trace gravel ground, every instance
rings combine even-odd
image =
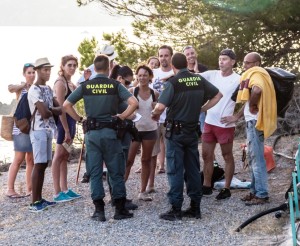
[[[269,174],[270,194],[270,203],[266,205],[247,207],[239,199],[249,191],[241,190],[232,190],[232,198],[222,201],[217,201],[212,197],[208,198],[204,197],[201,204],[202,220],[184,218],[181,222],[171,222],[160,220],[158,216],[170,208],[166,195],[168,186],[166,174],[160,174],[156,176],[156,193],[153,193],[153,202],[143,202],[137,200],[140,176],[133,171],[139,166],[140,155],[138,156],[127,184],[128,197],[133,199],[140,207],[134,211],[134,218],[118,221],[113,220],[114,211],[109,203],[110,197],[107,189],[107,185],[105,181],[106,195],[106,223],[91,221],[90,216],[93,212],[94,208],[89,195],[89,184],[80,184],[75,187],[75,180],[77,164],[75,160],[69,164],[69,185],[84,196],[80,199],[58,205],[40,213],[31,213],[27,210],[31,198],[11,199],[5,197],[7,172],[3,172],[0,176],[0,245],[124,245],[128,246],[133,245],[254,245],[292,245],[286,241],[291,238],[289,234],[289,215],[284,213],[282,218],[278,219],[272,214],[263,217],[251,224],[239,233],[234,231],[238,226],[251,216],[262,211],[279,205],[284,202],[284,193],[289,185],[291,173],[293,166],[292,162],[284,161],[277,159],[277,167]],[[248,171],[242,169],[240,145],[242,141],[236,141],[234,145],[235,153],[237,178],[249,180]],[[46,177],[43,192],[45,198],[51,200],[53,189],[50,167],[46,171]],[[18,192],[24,193],[25,170],[21,169],[17,178],[16,187]],[[221,166],[223,164],[219,148],[216,153]],[[185,195],[184,210],[189,204],[189,199]],[[82,175],[84,171],[84,164],[81,173]],[[218,194],[215,190],[214,196]]]

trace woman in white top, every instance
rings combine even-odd
[[[32,147],[29,135],[22,133],[14,124],[13,131],[13,137],[14,149],[15,153],[13,161],[9,168],[8,174],[7,189],[6,196],[10,198],[21,198],[25,195],[20,195],[15,191],[14,186],[17,174],[21,164],[25,158],[26,162],[26,196],[30,196],[32,188],[31,181],[31,175],[33,167],[33,158]],[[34,65],[30,63],[26,63],[23,67],[23,74],[26,82],[21,82],[21,84],[15,85],[9,85],[8,88],[9,92],[15,93],[18,100],[23,96],[23,94],[27,93],[30,87],[33,83],[35,79]]]
[[[151,164],[151,158],[154,145],[156,141],[157,135],[157,122],[151,119],[151,112],[154,107],[158,97],[158,92],[152,90],[149,85],[153,77],[153,72],[148,66],[144,65],[140,65],[136,71],[137,79],[139,83],[137,87],[128,89],[130,92],[136,96],[139,102],[139,106],[136,112],[143,116],[136,124],[136,128],[138,129],[139,141],[135,141],[131,143],[126,167],[125,180],[127,180],[136,155],[141,142],[142,147],[141,164],[142,162],[141,181],[141,186],[139,196],[139,200],[150,201],[153,199],[146,194],[146,189],[150,174]]]

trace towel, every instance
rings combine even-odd
[[[255,86],[259,87],[262,90],[261,97],[258,103],[258,109],[259,109],[257,118],[256,129],[264,132],[264,138],[268,137],[276,130],[277,126],[277,109],[276,96],[274,86],[271,78],[267,71],[261,67],[255,66],[245,71],[242,75],[240,79],[240,86],[239,91],[237,97],[237,103],[242,102],[247,102],[250,98],[250,93],[249,89]]]

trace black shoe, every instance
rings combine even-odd
[[[84,173],[84,174],[82,178],[81,183],[89,183],[89,181],[90,177],[86,174],[88,173]]]
[[[216,200],[221,200],[226,199],[231,197],[231,193],[229,189],[225,188],[224,187],[216,197]]]
[[[159,217],[161,219],[167,220],[170,221],[182,220],[182,212],[180,208],[178,208],[172,207],[172,209],[165,213],[160,214]]]
[[[213,195],[213,191],[211,187],[205,186],[203,184],[202,189],[202,195],[206,197],[209,197]]]
[[[131,202],[133,201],[131,200],[126,199],[125,206],[126,209],[129,210],[135,210],[139,207],[135,204]]]
[[[92,220],[101,221],[103,222],[106,221],[105,215],[104,211],[95,211],[93,215],[91,216]]]

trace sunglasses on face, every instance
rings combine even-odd
[[[75,67],[76,69],[77,65],[78,64],[67,64],[67,66],[71,68],[71,67]]]

